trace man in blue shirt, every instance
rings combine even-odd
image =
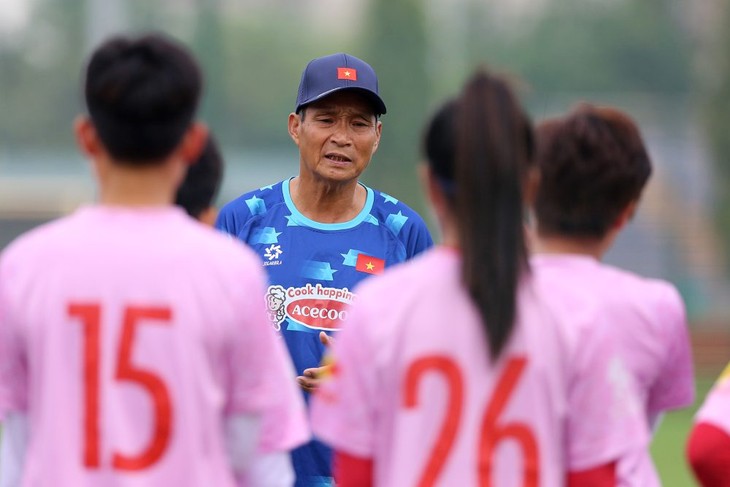
[[[312,60],[303,70],[294,112],[289,115],[288,132],[300,150],[299,175],[245,194],[224,206],[215,225],[249,244],[262,258],[270,279],[266,300],[272,326],[285,340],[303,389],[309,393],[316,388],[316,372],[325,350],[319,336],[322,331],[331,334],[345,324],[349,306],[355,298],[353,290],[359,281],[414,256],[433,245],[427,226],[417,213],[394,197],[370,188],[358,181],[379,145],[382,127],[380,116],[387,111],[379,94],[377,76],[369,64],[351,55],[339,53]],[[315,440],[292,453],[297,478],[296,487],[331,486],[330,449]],[[264,425],[264,428],[285,428],[281,425]]]

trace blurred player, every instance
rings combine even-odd
[[[662,412],[691,405],[694,399],[694,377],[691,350],[683,302],[678,292],[670,283],[654,279],[647,279],[621,269],[601,263],[601,259],[635,212],[643,189],[651,173],[651,163],[638,129],[633,121],[624,113],[612,108],[582,104],[564,117],[545,121],[537,127],[537,158],[541,179],[534,210],[537,222],[536,237],[533,242],[534,257],[530,260],[534,269],[598,303],[617,337],[621,355],[634,379],[647,424],[654,428]],[[642,451],[620,462],[619,478],[647,487],[660,484],[650,457]]]
[[[188,168],[185,178],[177,191],[175,203],[183,208],[190,216],[207,225],[213,226],[218,212],[214,202],[222,182],[224,162],[218,145],[214,137],[209,133],[205,147],[195,163]],[[274,434],[267,435],[257,446],[255,456],[251,456],[250,462],[255,462],[256,471],[242,477],[241,485],[257,485],[268,486],[278,485],[277,464],[269,464],[267,451],[276,450],[278,442],[276,434],[287,436],[292,426],[284,418],[277,415],[269,415],[278,427],[273,430]],[[279,402],[285,409],[289,407],[289,399],[284,399]],[[298,402],[301,398],[293,397],[291,401]],[[326,334],[322,333],[322,339],[328,341]]]
[[[218,144],[213,136],[209,134],[205,147],[196,162],[190,166],[182,183],[176,192],[175,204],[182,207],[192,217],[202,222],[213,226],[217,217],[217,209],[214,203],[222,182],[224,165]]]
[[[1,474],[6,485],[99,486],[235,486],[244,475],[255,485],[291,485],[293,479],[287,451],[309,439],[304,407],[291,380],[292,367],[285,350],[272,336],[260,298],[265,282],[259,259],[249,249],[193,221],[171,202],[189,164],[199,156],[208,130],[194,119],[202,85],[200,67],[184,47],[164,36],[153,34],[137,38],[113,37],[95,50],[86,68],[84,89],[88,115],[80,116],[74,126],[79,146],[93,163],[101,201],[20,237],[5,250],[0,261],[0,415],[4,419]],[[292,426],[287,437],[279,437],[266,456],[248,464],[258,437],[258,424],[276,406],[279,419]],[[263,464],[262,474],[279,476],[273,484],[255,478]],[[282,406],[283,397],[298,398]]]
[[[298,176],[246,193],[223,207],[216,226],[250,245],[261,258],[269,277],[269,285],[265,297],[273,329],[284,338],[299,375],[297,379],[306,395],[316,389],[327,336],[321,331],[334,332],[340,328],[355,297],[352,290],[357,283],[415,256],[432,245],[432,239],[424,221],[416,212],[394,197],[363,185],[360,180],[378,147],[383,126],[380,118],[387,110],[380,96],[376,73],[369,64],[349,54],[339,53],[310,60],[302,73],[294,112],[289,114],[288,133],[300,151]],[[321,487],[331,485],[331,450],[315,439],[307,445],[292,452],[298,487]]]
[[[523,197],[528,185],[533,146],[531,124],[507,83],[501,78],[479,69],[456,98],[444,104],[428,124],[425,135],[426,185],[443,237],[442,245],[361,285],[349,321],[332,346],[333,366],[331,379],[322,384],[311,405],[313,433],[336,449],[335,472],[339,487],[364,486],[450,486],[511,485],[538,486],[615,485],[615,463],[619,457],[647,440],[635,404],[619,379],[623,370],[606,327],[597,327],[600,317],[592,309],[549,288],[529,272],[523,225]]]
[[[691,466],[702,487],[730,487],[730,363],[707,396],[695,417],[693,426],[687,444],[687,455]]]

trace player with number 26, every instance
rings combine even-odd
[[[383,486],[611,486],[616,485],[616,462],[629,452],[645,450],[648,435],[613,339],[595,308],[554,290],[529,267],[524,230],[524,208],[535,189],[532,125],[506,80],[481,68],[472,75],[458,96],[441,106],[425,130],[423,180],[443,237],[440,245],[413,260],[361,284],[347,324],[331,348],[332,373],[315,396],[311,409],[313,433],[336,449],[334,469],[338,487]]]

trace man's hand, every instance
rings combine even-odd
[[[322,344],[328,347],[332,345],[334,343],[334,339],[323,331],[320,331],[319,338]]]
[[[297,381],[302,389],[311,394],[311,393],[315,392],[318,387],[322,377],[331,369],[332,365],[323,365],[323,366],[305,369],[302,375],[297,377]],[[326,334],[325,332],[321,331],[319,335],[319,338],[322,344],[328,347],[334,343],[334,339]]]

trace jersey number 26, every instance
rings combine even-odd
[[[516,422],[499,424],[498,420],[517,384],[527,363],[527,358],[517,357],[508,360],[496,384],[483,417],[479,437],[478,468],[479,487],[492,487],[492,466],[494,453],[498,443],[507,439],[513,439],[518,443],[524,454],[523,486],[528,487],[537,487],[539,480],[539,466],[538,447],[533,433],[527,424]],[[439,374],[445,379],[449,390],[447,410],[436,442],[432,448],[427,465],[418,482],[418,487],[429,487],[435,484],[456,438],[463,408],[464,390],[462,374],[458,364],[450,357],[433,355],[423,357],[413,362],[408,369],[406,377],[403,405],[407,409],[416,407],[418,402],[418,388],[421,378],[428,372]]]

